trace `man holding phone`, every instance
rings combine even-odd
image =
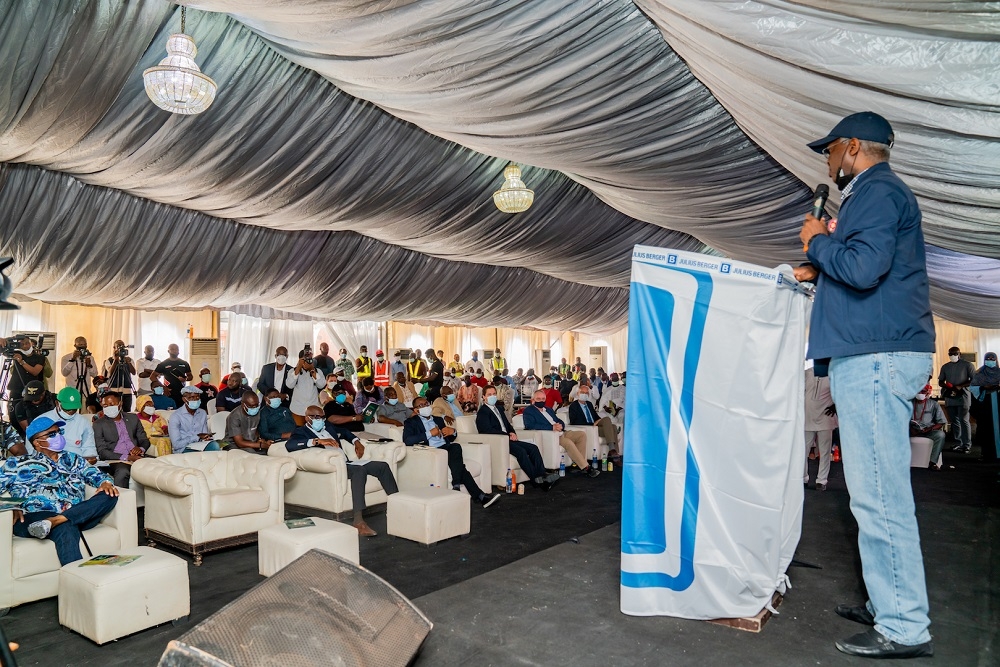
[[[181,393],[184,406],[174,411],[169,420],[169,430],[172,447],[174,453],[197,451],[216,451],[221,449],[220,444],[216,441],[208,426],[207,413],[201,406],[202,389],[193,385],[184,386]]]

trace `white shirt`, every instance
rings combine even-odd
[[[508,433],[508,432],[505,426],[504,420],[499,411],[495,405],[489,405],[488,403],[484,403],[496,416],[501,428],[504,433]]]
[[[290,388],[294,388],[290,402],[290,410],[294,415],[304,416],[307,408],[312,405],[318,405],[319,389],[325,386],[326,380],[322,373],[318,372],[314,381],[308,372],[303,370],[297,375],[293,372],[289,372],[286,379],[286,385]]]
[[[274,388],[278,390],[279,393],[283,393],[284,387],[283,382],[285,375],[289,370],[286,363],[280,370],[275,362],[275,368],[273,384]]]
[[[89,415],[83,416],[78,413],[68,418],[64,415],[59,414],[57,409],[45,412],[42,416],[47,417],[55,421],[65,421],[66,425],[63,428],[66,444],[65,451],[74,453],[85,458],[98,458],[92,423]],[[29,455],[35,451],[27,439],[24,444]]]
[[[474,371],[479,371],[481,370],[485,372],[484,366],[480,360],[473,360],[471,359],[465,363],[465,368],[473,368]]]
[[[145,356],[141,356],[135,363],[137,375],[147,371],[154,371],[161,361],[155,358],[149,361],[146,360]],[[148,394],[152,394],[151,381],[151,377],[138,377],[138,388],[139,392],[143,392]]]

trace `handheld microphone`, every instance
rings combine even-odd
[[[822,219],[822,215],[829,196],[829,187],[825,184],[819,184],[815,190],[812,213],[813,217],[818,219]],[[804,244],[803,247],[803,252],[808,252],[808,245]]]

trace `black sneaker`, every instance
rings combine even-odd
[[[480,502],[483,508],[487,508],[499,501],[501,496],[497,493],[492,495],[484,494],[480,500]]]
[[[884,636],[872,627],[871,629],[855,635],[847,639],[836,642],[836,648],[846,654],[872,658],[905,658],[928,657],[934,656],[933,642],[929,641],[921,644],[910,646],[895,643]]]
[[[835,610],[838,615],[851,621],[871,626],[875,626],[875,620],[865,605],[859,606],[838,605]]]
[[[592,466],[588,466],[583,472],[590,478],[595,478],[600,475],[600,470],[599,470]]]

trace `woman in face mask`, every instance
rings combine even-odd
[[[140,422],[149,438],[166,436],[168,432],[168,425],[167,421],[157,414],[151,396],[147,395],[142,395],[136,400],[137,414]],[[169,447],[169,438],[167,444]]]
[[[981,447],[981,460],[989,462],[996,461],[1000,447],[1000,409],[998,409],[998,394],[1000,394],[1000,371],[997,354],[993,352],[987,352],[984,356],[984,364],[975,373],[972,383],[972,392],[973,400],[972,413],[978,423],[973,445]]]

